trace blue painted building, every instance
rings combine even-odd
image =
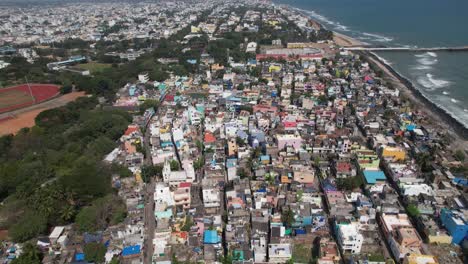
[[[441,216],[440,216],[442,224],[447,230],[452,237],[452,242],[457,244],[461,244],[464,240],[464,239],[468,238],[468,223],[463,214],[459,211],[454,210],[450,210],[444,207],[441,211]]]
[[[363,173],[367,184],[372,185],[373,185],[379,182],[385,182],[387,178],[386,177],[383,171],[377,170],[379,171],[365,170],[364,169]]]
[[[218,234],[216,230],[205,230],[204,233],[204,244],[217,244],[221,242],[221,238]]]

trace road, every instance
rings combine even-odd
[[[152,240],[153,242],[155,228],[156,226],[154,214],[154,200],[153,198],[155,186],[155,180],[156,179],[152,178],[150,183],[146,185],[145,196],[145,207],[144,214],[145,224],[144,257],[144,263],[152,263],[152,259],[154,248],[153,250],[153,245]]]
[[[145,198],[144,219],[145,230],[144,239],[144,263],[152,263],[153,249],[153,242],[155,226],[154,207],[154,201],[155,179],[151,177],[150,183],[146,184],[144,194]],[[146,127],[143,141],[145,152],[145,156],[144,165],[152,165],[151,151],[150,140],[150,129]]]

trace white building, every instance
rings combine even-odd
[[[255,53],[257,48],[257,43],[255,42],[250,42],[247,44],[246,51],[247,52],[251,52]]]
[[[288,261],[292,256],[292,251],[291,244],[269,244],[268,249],[269,263],[284,263]]]
[[[5,62],[1,60],[0,61],[0,69],[2,69],[7,67],[11,64],[9,63]]]
[[[421,194],[425,194],[429,196],[434,196],[434,194],[433,190],[429,185],[425,184],[403,184],[401,188],[404,195],[407,196],[417,196]]]
[[[360,254],[363,241],[363,235],[359,231],[358,224],[354,223],[348,224],[337,224],[337,240],[339,245],[344,252],[348,252],[354,254]]]
[[[163,181],[168,184],[172,186],[176,186],[183,182],[192,182],[194,177],[188,177],[187,173],[185,169],[178,171],[172,171],[171,169],[169,160],[166,159],[166,160],[164,164],[162,175],[163,173]],[[190,168],[192,168],[193,169],[193,166],[190,167],[190,164],[186,162],[184,165],[191,171]],[[193,170],[193,176],[195,174]]]
[[[203,197],[204,207],[207,208],[219,207],[221,204],[220,193],[218,189],[206,189],[204,188],[202,192],[203,193]]]
[[[174,206],[175,202],[172,196],[169,186],[163,183],[157,183],[156,188],[155,186],[154,198],[155,204],[163,204],[167,207]]]
[[[143,73],[138,75],[138,80],[142,83],[146,83],[150,80],[149,79],[148,73]]]

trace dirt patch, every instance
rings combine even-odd
[[[51,100],[25,108],[15,111],[0,115],[0,135],[13,134],[17,132],[22,128],[27,127],[31,127],[35,125],[35,117],[41,112],[45,110],[62,106],[70,102],[75,100],[79,97],[85,96],[85,92],[74,92],[67,94]]]

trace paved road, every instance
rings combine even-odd
[[[152,258],[154,249],[153,248],[153,244],[152,242],[154,237],[154,233],[156,225],[154,215],[154,200],[153,198],[155,186],[155,180],[152,178],[150,183],[146,185],[145,196],[145,208],[144,212],[145,226],[145,230],[144,253],[144,264],[148,264],[152,263]]]
[[[144,193],[145,197],[144,223],[145,227],[144,242],[144,263],[152,264],[152,256],[154,251],[152,242],[154,237],[155,224],[154,211],[154,200],[153,198],[155,186],[155,182],[153,178],[151,178],[150,183],[146,184]],[[150,130],[146,126],[145,133],[143,142],[146,153],[145,152],[145,156],[144,165],[152,165],[151,151],[150,140]]]

